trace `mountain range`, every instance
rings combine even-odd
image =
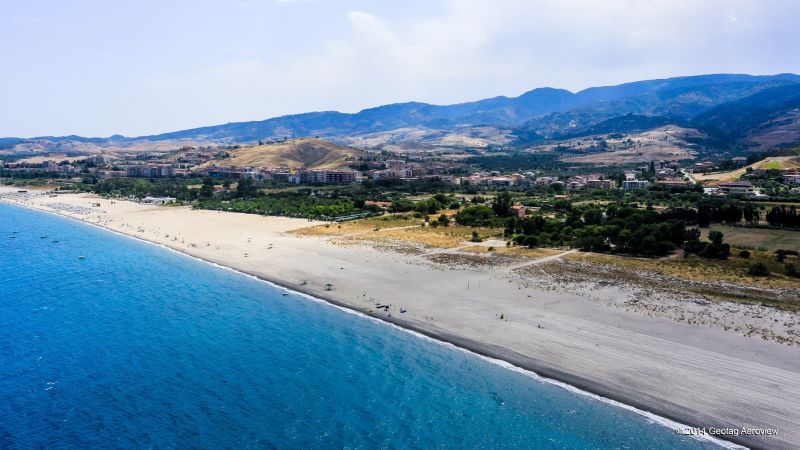
[[[764,149],[796,142],[800,136],[800,76],[793,74],[760,76],[732,74],[716,74],[641,81],[612,86],[590,88],[575,93],[562,89],[538,88],[516,97],[498,97],[451,105],[435,105],[417,102],[398,103],[369,108],[353,114],[330,111],[315,112],[277,117],[264,120],[223,124],[148,136],[130,137],[88,138],[77,136],[0,139],[0,148],[10,149],[35,143],[41,148],[76,142],[104,146],[170,141],[195,141],[229,143],[249,143],[261,140],[316,136],[344,144],[366,147],[379,147],[400,142],[405,145],[436,146],[525,146],[535,142],[608,133],[639,131],[671,124],[699,130],[707,137],[707,145],[748,149]]]

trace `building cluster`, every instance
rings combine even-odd
[[[80,169],[69,163],[61,163],[51,160],[46,160],[40,164],[22,163],[7,163],[0,166],[3,170],[13,173],[38,173],[42,172],[54,174],[73,174],[79,172]]]
[[[300,167],[233,167],[214,164],[218,160],[225,159],[232,147],[210,147],[194,148],[186,147],[177,152],[136,152],[93,155],[77,161],[10,162],[0,165],[5,172],[46,173],[61,176],[79,176],[90,173],[100,178],[130,177],[139,178],[168,178],[186,176],[236,180],[248,179],[295,184],[349,184],[370,181],[396,180],[410,182],[418,180],[436,179],[464,186],[480,186],[499,189],[518,187],[554,187],[557,193],[564,191],[621,189],[627,191],[646,189],[654,184],[670,190],[690,189],[694,183],[686,177],[687,173],[705,173],[719,169],[712,161],[698,161],[684,166],[677,161],[653,161],[626,172],[623,178],[602,173],[570,176],[540,176],[533,172],[517,173],[505,173],[497,171],[479,171],[466,176],[452,176],[467,167],[461,163],[441,160],[436,156],[421,154],[408,155],[401,158],[374,154],[357,161],[358,169],[315,169]],[[745,176],[743,180],[719,184],[704,190],[709,195],[725,196],[730,195],[763,196]],[[800,191],[800,168],[783,169],[782,177],[785,184],[781,192],[788,190],[793,193]],[[737,157],[730,160],[735,168],[747,165],[747,158]],[[767,174],[768,170],[747,168],[747,175]],[[768,173],[773,180],[774,170]],[[567,171],[580,167],[567,167]]]
[[[800,185],[800,169],[794,168],[796,169],[790,169],[784,172],[783,178],[785,183],[792,184],[796,184]]]
[[[130,177],[157,178],[167,178],[175,176],[175,168],[170,164],[163,163],[159,164],[145,163],[147,164],[134,164],[126,166],[126,175]]]
[[[491,172],[478,172],[466,177],[453,178],[454,184],[463,185],[498,187],[529,186],[532,181],[524,175],[518,174],[504,175],[496,171]]]
[[[441,179],[448,181],[452,181],[452,177],[445,174],[449,167],[441,164],[427,164],[420,162],[412,162],[401,160],[392,159],[390,160],[383,160],[369,161],[367,165],[369,169],[366,173],[367,177],[372,180],[381,180],[394,179],[411,181],[421,179],[428,179],[432,178]]]
[[[698,162],[691,165],[690,167],[686,168],[686,171],[690,173],[705,173],[713,171],[716,167],[714,163],[710,161],[704,161],[702,162]]]
[[[569,190],[592,189],[597,189],[608,190],[616,187],[616,182],[610,179],[606,179],[603,175],[591,174],[592,175],[576,176],[572,177],[567,181],[566,185]]]
[[[296,184],[348,184],[361,182],[363,178],[360,172],[355,170],[311,169],[299,168],[295,169],[285,168],[231,167],[211,166],[194,172],[214,178],[239,179],[252,179],[262,181],[269,181],[284,182]]]

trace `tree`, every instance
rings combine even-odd
[[[442,208],[442,204],[438,200],[434,198],[430,198],[430,199],[423,201],[418,202],[414,207],[414,210],[420,213],[425,214],[434,214],[438,212]]]
[[[769,276],[770,272],[768,268],[763,262],[757,262],[750,265],[748,269],[748,273],[753,276]]]
[[[432,198],[439,202],[441,205],[445,205],[449,204],[449,200],[448,198],[445,194],[441,193],[436,193]]]
[[[709,240],[714,246],[718,247],[722,244],[724,235],[722,232],[716,231],[710,231],[709,234]]]
[[[201,200],[207,200],[212,198],[214,193],[213,184],[213,180],[210,178],[205,178],[199,192],[198,198]]]
[[[595,208],[591,208],[584,212],[584,222],[588,225],[593,225],[600,224],[602,220],[602,213],[599,209]]]
[[[534,248],[538,246],[538,240],[536,236],[530,235],[528,236],[527,236],[522,240],[522,244],[528,247],[529,248]]]
[[[255,186],[254,181],[250,178],[242,178],[237,185],[236,191],[237,197],[248,199],[256,196],[258,191]]]
[[[697,222],[699,227],[705,228],[709,226],[711,222],[712,218],[710,208],[705,204],[698,205],[697,218]]]
[[[496,216],[493,210],[487,206],[479,205],[474,205],[463,209],[456,214],[455,218],[457,223],[468,226],[491,226],[495,223]]]
[[[389,208],[389,212],[407,212],[413,210],[415,205],[412,201],[405,199],[400,199],[393,202],[392,203]]]
[[[512,202],[511,195],[508,191],[503,191],[496,196],[492,203],[492,209],[497,216],[502,217],[506,217],[511,214],[511,210]]]

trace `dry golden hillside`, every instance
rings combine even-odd
[[[363,155],[362,151],[340,146],[320,139],[305,138],[270,144],[246,147],[229,151],[230,157],[220,161],[214,161],[213,164],[220,166],[235,166],[240,167],[247,166],[268,168],[273,167],[303,167],[317,169],[333,169],[346,167],[358,158]]]
[[[741,176],[745,174],[748,168],[757,169],[783,169],[800,167],[800,156],[779,156],[777,157],[769,157],[747,166],[728,172],[717,172],[706,174],[694,174],[692,177],[698,181],[707,181],[728,182],[738,180]]]

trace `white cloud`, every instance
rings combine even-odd
[[[349,111],[391,102],[415,100],[442,103],[472,100],[497,95],[517,95],[534,87],[549,86],[573,89],[650,78],[717,72],[771,73],[800,70],[800,58],[795,50],[799,40],[793,32],[800,23],[800,3],[788,1],[728,0],[626,0],[622,1],[556,0],[442,0],[424,5],[403,4],[403,13],[394,12],[395,4],[317,2],[312,7],[263,9],[269,4],[309,0],[276,0],[266,3],[249,0],[246,15],[258,17],[257,26],[242,27],[231,33],[205,24],[214,46],[225,50],[209,54],[203,65],[176,64],[153,68],[144,75],[131,78],[120,92],[100,92],[97,109],[106,121],[112,111],[121,119],[109,132],[145,133],[238,120],[255,120],[282,114],[331,109]],[[282,24],[281,32],[267,36],[262,33]]]

